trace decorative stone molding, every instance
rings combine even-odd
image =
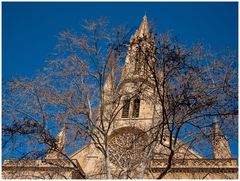
[[[207,168],[225,168],[229,169],[234,168],[238,168],[237,165],[237,159],[231,158],[233,159],[183,159],[174,159],[172,162],[172,168],[202,168],[200,169]],[[166,159],[160,159],[156,158],[152,161],[151,166],[151,168],[158,168],[162,169],[166,167],[167,166],[168,160]]]
[[[53,178],[63,179],[66,178],[82,178],[79,173],[79,170],[83,176],[84,175],[85,175],[77,160],[57,159],[47,159],[43,160],[29,159],[8,159],[10,160],[5,160],[2,167],[2,174],[3,178],[11,179],[14,178],[21,178],[25,179],[32,178],[36,178],[49,179],[51,174]],[[46,177],[43,176],[46,175]]]

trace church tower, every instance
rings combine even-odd
[[[125,64],[122,70],[121,79],[117,88],[119,92],[123,97],[121,101],[122,109],[119,113],[113,129],[117,129],[121,127],[137,127],[144,130],[145,129],[152,124],[152,119],[154,115],[154,107],[150,101],[154,94],[154,86],[151,80],[150,68],[148,67],[153,66],[154,61],[153,56],[155,52],[154,40],[154,36],[150,32],[150,30],[146,16],[144,16],[140,25],[133,36],[131,37],[126,56]]]

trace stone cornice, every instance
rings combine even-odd
[[[174,159],[172,163],[172,167],[171,170],[174,171],[188,171],[199,172],[204,171],[202,172],[208,171],[209,173],[210,169],[212,172],[237,172],[238,170],[237,159],[233,158],[229,159],[183,159]],[[155,158],[152,162],[150,168],[151,166],[151,170],[157,171],[162,170],[167,167],[167,159],[159,159]]]
[[[20,170],[59,170],[72,171],[76,169],[70,161],[65,159],[48,159],[44,160],[30,159],[8,159],[10,160],[5,160],[4,163],[2,167],[3,171],[15,169]],[[75,159],[71,161],[80,168],[77,169],[79,169],[82,171],[82,170],[77,161]]]

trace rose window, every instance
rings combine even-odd
[[[147,143],[147,135],[141,130],[137,128],[131,127],[125,127],[114,131],[111,135],[110,138],[110,161],[114,164],[121,167],[131,167],[140,163],[145,156],[146,154],[145,147]]]

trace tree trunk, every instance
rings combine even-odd
[[[107,143],[108,142],[105,138],[105,146],[106,150],[105,161],[106,177],[107,179],[111,179],[110,165],[109,154],[109,149]]]

